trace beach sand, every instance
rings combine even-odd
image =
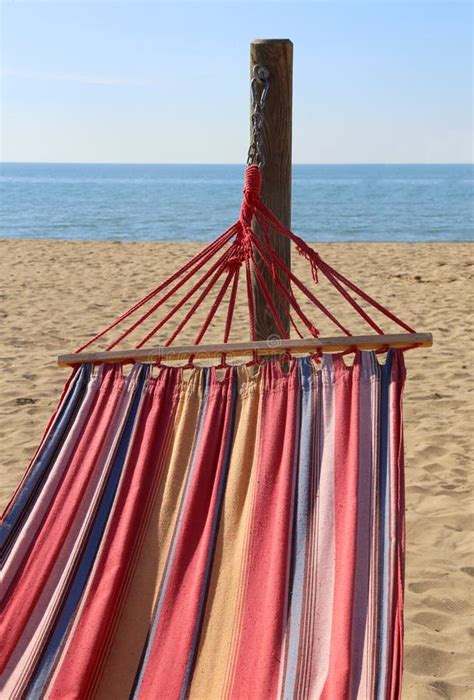
[[[472,504],[469,495],[470,428],[473,422],[472,337],[469,315],[472,310],[473,247],[468,244],[372,244],[334,244],[317,246],[322,256],[420,331],[432,331],[436,343],[432,349],[411,351],[406,355],[408,375],[405,398],[407,546],[406,615],[404,698],[473,698],[469,666],[472,653],[472,585],[474,573],[472,526]],[[72,350],[155,285],[199,248],[199,244],[86,243],[41,241],[0,241],[1,317],[0,360],[0,438],[2,446],[0,490],[2,506],[7,503],[29,461],[56,404],[69,371],[56,367],[56,355]],[[293,263],[296,273],[310,280],[305,261],[297,255]],[[236,329],[245,338],[245,308],[240,305]],[[192,321],[195,332],[202,317],[198,316]]]

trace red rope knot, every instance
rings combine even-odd
[[[231,251],[228,259],[226,263],[226,268],[228,272],[234,271],[238,268],[248,259],[252,259],[252,250],[251,231],[249,228],[242,226],[231,246]]]
[[[259,198],[261,189],[261,177],[260,168],[256,165],[251,165],[246,168],[243,192],[244,194],[240,215],[240,220],[244,228],[248,227],[250,228],[256,204]]]
[[[253,258],[252,243],[250,236],[250,229],[246,227],[243,227],[235,242],[235,252],[231,257],[228,263],[229,269],[238,265],[239,266],[245,261]]]
[[[298,253],[303,257],[310,262],[312,277],[315,283],[318,283],[318,273],[317,260],[319,259],[319,255],[317,253],[313,253],[313,251],[309,252],[303,249],[298,245],[296,247]]]
[[[245,172],[244,189],[244,193],[251,197],[259,197],[261,189],[261,181],[262,183],[260,168],[256,165],[248,165]]]
[[[242,263],[245,259],[245,255],[240,245],[236,250],[234,254],[230,257],[226,264],[226,268],[229,273],[234,271],[241,266]]]

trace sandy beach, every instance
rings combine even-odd
[[[469,492],[470,435],[473,421],[472,342],[472,290],[474,258],[471,244],[326,244],[317,247],[324,258],[420,331],[432,331],[435,347],[406,353],[408,375],[405,398],[407,542],[406,616],[404,698],[422,700],[433,698],[472,698],[472,632],[474,560],[472,531],[473,507]],[[0,340],[0,438],[3,450],[0,471],[1,507],[7,504],[39,441],[69,372],[56,366],[56,355],[72,350],[152,288],[201,247],[195,244],[99,243],[4,240],[0,242],[0,317],[2,330]],[[298,256],[293,262],[295,272],[310,284],[310,275],[304,260]],[[245,337],[244,310],[241,306],[235,331]],[[199,316],[193,319],[191,330],[199,328]]]

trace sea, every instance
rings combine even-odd
[[[230,226],[239,216],[244,167],[239,165],[30,164],[4,163],[0,167],[0,238],[120,241],[209,241]],[[299,235],[311,242],[352,241],[463,241],[472,239],[474,227],[474,165],[332,165],[294,165],[292,184],[292,228]]]

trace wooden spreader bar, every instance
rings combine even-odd
[[[164,346],[147,349],[133,349],[113,351],[84,352],[60,355],[57,360],[60,367],[73,366],[84,363],[102,364],[107,363],[126,363],[131,362],[154,363],[160,360],[172,361],[187,360],[191,357],[201,359],[220,358],[224,353],[227,358],[236,358],[256,353],[258,357],[280,355],[290,351],[297,353],[313,353],[317,351],[331,353],[344,351],[349,349],[372,350],[387,348],[408,348],[412,346],[432,347],[432,335],[428,333],[406,333],[402,334],[344,336],[280,340],[272,340],[218,344],[170,346]]]

